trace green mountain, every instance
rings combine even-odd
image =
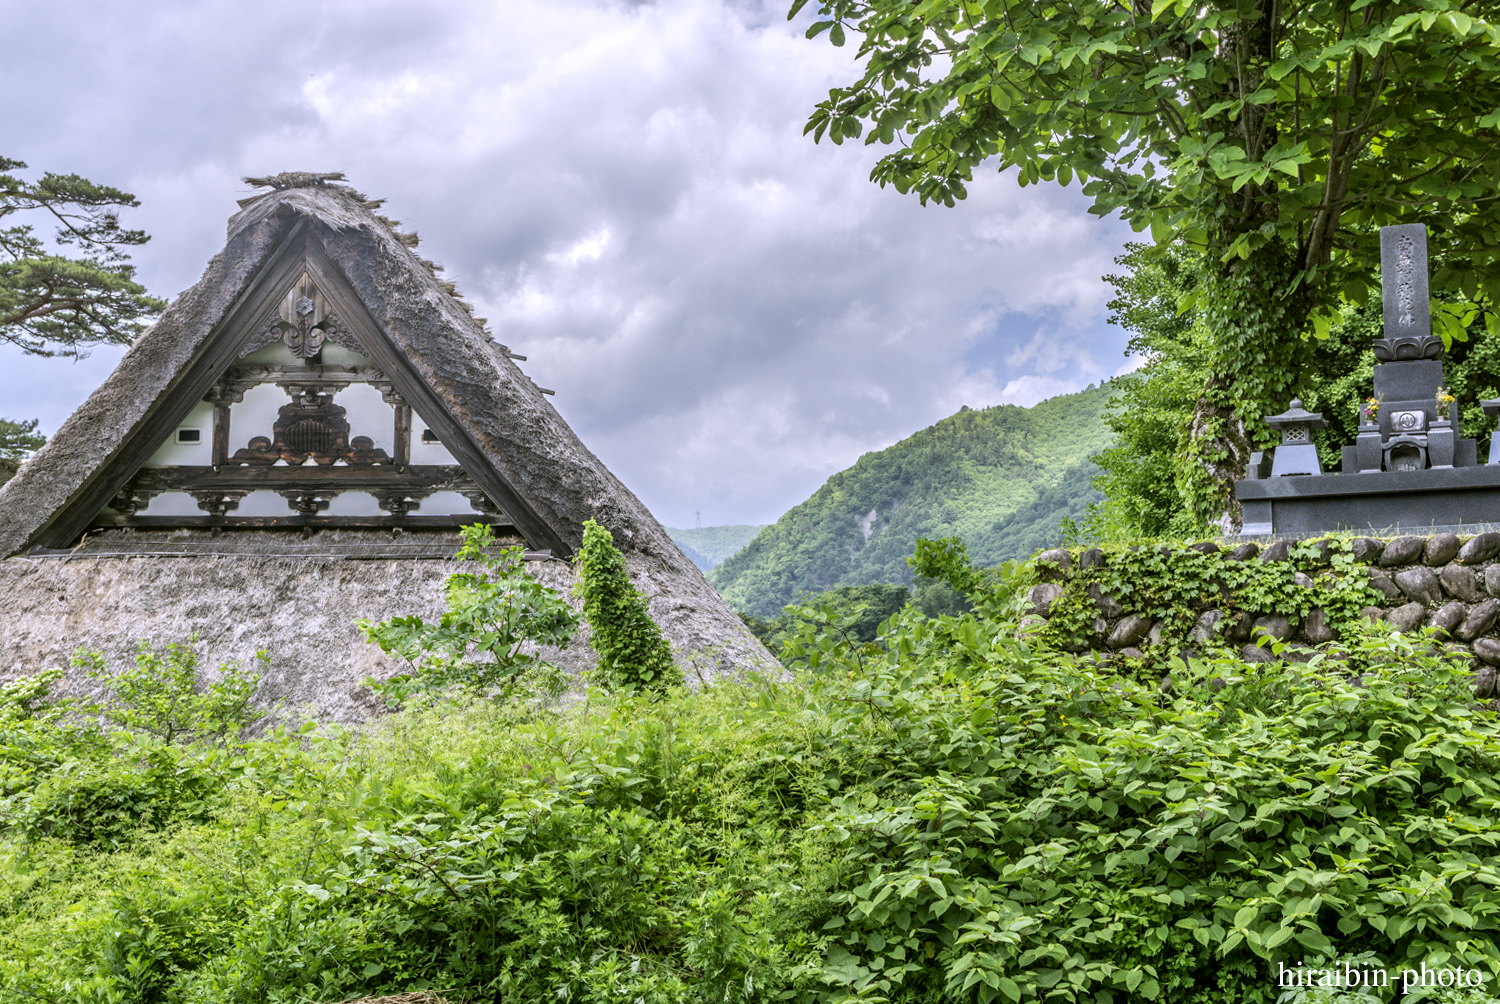
[[[1029,409],[1011,405],[959,412],[885,450],[864,455],[852,467],[833,476],[820,490],[711,571],[708,578],[735,609],[769,618],[802,595],[845,585],[912,582],[906,561],[919,537],[960,536],[977,564],[990,565],[1057,543],[1062,517],[1080,518],[1089,503],[1099,498],[1089,482],[1096,470],[1088,457],[1108,445],[1112,435],[1101,419],[1112,392],[1108,384],[1044,401]]]
[[[668,533],[687,557],[705,572],[713,568],[748,544],[763,529],[765,525],[723,525],[688,529],[665,527]]]

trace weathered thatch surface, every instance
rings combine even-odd
[[[473,442],[485,467],[521,499],[537,526],[565,550],[581,546],[583,522],[592,517],[611,530],[637,585],[651,597],[651,611],[682,656],[699,662],[705,675],[775,666],[771,658],[633,494],[583,445],[546,399],[462,304],[361,195],[320,175],[286,175],[264,180],[279,187],[251,200],[230,220],[228,242],[195,286],[183,293],[135,343],[111,376],[0,492],[0,557],[24,555],[109,485],[127,476],[126,447],[140,448],[149,420],[181,397],[183,374],[218,343],[273,261],[303,238],[336,267],[370,315],[376,337],[400,359],[404,378],[429,388],[443,414],[423,417],[450,422]],[[452,567],[436,561],[343,561],[267,554],[250,556],[13,558],[0,562],[0,676],[59,664],[79,645],[127,654],[140,639],[179,640],[198,632],[210,659],[247,658],[262,647],[273,653],[269,695],[345,721],[362,717],[372,705],[358,681],[393,670],[359,639],[354,620],[435,611],[441,579]],[[536,562],[543,577],[568,585],[570,565]],[[575,668],[592,656],[582,651],[569,658]],[[527,532],[532,547],[546,545]]]
[[[260,649],[268,651],[269,663],[258,704],[276,704],[323,720],[356,723],[379,711],[381,701],[362,684],[366,677],[385,678],[405,668],[364,641],[355,622],[415,614],[431,619],[442,609],[441,588],[445,576],[463,566],[449,560],[316,557],[286,554],[289,548],[268,546],[264,555],[12,558],[0,562],[0,595],[5,617],[0,624],[0,680],[67,664],[78,647],[103,651],[113,666],[127,664],[142,639],[161,645],[199,635],[204,669],[226,660],[249,662]],[[673,645],[692,685],[757,667],[763,648],[746,644],[738,618],[728,631],[721,619],[703,616],[704,599],[683,595],[681,580],[637,552],[626,555],[633,581],[649,596],[652,614]],[[573,602],[574,564],[555,560],[527,562],[526,569]],[[568,650],[548,652],[550,658],[576,677],[595,662],[586,627]],[[89,682],[77,673],[65,680],[70,693],[86,693]],[[346,531],[339,535],[346,546],[359,532]],[[388,540],[388,532],[364,532]]]

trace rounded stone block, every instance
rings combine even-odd
[[[1356,562],[1369,564],[1378,560],[1385,549],[1385,543],[1376,539],[1367,537],[1354,539],[1351,543],[1351,552]]]
[[[1302,626],[1302,637],[1311,644],[1324,644],[1335,640],[1336,634],[1328,625],[1325,611],[1321,608],[1316,608],[1310,611]]]
[[[1218,608],[1210,608],[1199,615],[1190,634],[1190,640],[1200,646],[1205,644],[1214,637],[1216,627],[1224,616]]]
[[[1500,563],[1489,565],[1484,569],[1483,578],[1485,591],[1491,596],[1500,597]]]
[[[1426,538],[1407,536],[1390,541],[1385,547],[1378,561],[1379,566],[1387,568],[1415,563],[1423,554],[1426,543]]]
[[[1243,611],[1237,611],[1230,614],[1224,622],[1222,632],[1227,641],[1238,644],[1248,640],[1255,620],[1249,614]]]
[[[1494,532],[1486,532],[1473,537],[1460,548],[1456,559],[1459,563],[1467,565],[1477,564],[1490,559],[1500,553],[1500,533]]]
[[[1258,555],[1260,549],[1257,544],[1250,542],[1235,547],[1227,556],[1228,560],[1239,561],[1245,561],[1253,559]]]
[[[1458,629],[1458,635],[1463,641],[1472,642],[1488,632],[1500,617],[1500,599],[1491,598],[1478,603],[1471,608],[1462,624]]]
[[[1312,588],[1315,584],[1313,579],[1309,576],[1302,572],[1298,571],[1294,573],[1294,584],[1304,588]]]
[[[1397,604],[1405,600],[1405,595],[1386,574],[1374,568],[1369,568],[1368,573],[1370,585],[1384,596],[1388,604]]]
[[[1480,660],[1491,665],[1500,666],[1500,642],[1492,638],[1481,637],[1476,639],[1472,645],[1473,652]]]
[[[1220,549],[1218,545],[1211,541],[1203,541],[1189,545],[1189,549],[1207,555],[1211,555],[1219,553]]]
[[[1102,567],[1105,563],[1105,557],[1102,549],[1095,547],[1087,550],[1082,553],[1079,560],[1080,567],[1087,569],[1091,568]]]
[[[1485,597],[1473,570],[1458,564],[1449,564],[1442,567],[1438,574],[1441,586],[1448,595],[1468,603],[1477,603]]]
[[[1443,597],[1437,577],[1430,568],[1423,566],[1416,566],[1403,569],[1396,574],[1394,581],[1398,588],[1410,599],[1428,606],[1434,606]]]
[[[1376,622],[1383,620],[1386,612],[1380,607],[1371,605],[1361,608],[1360,616],[1369,621]]]
[[[1244,645],[1240,652],[1242,660],[1248,663],[1267,664],[1275,661],[1275,654],[1267,647],[1263,647],[1252,643]]]
[[[1106,641],[1109,648],[1116,650],[1135,646],[1145,639],[1152,626],[1151,619],[1140,614],[1132,614],[1120,619]]]
[[[1124,614],[1124,607],[1114,595],[1104,592],[1097,583],[1090,583],[1086,589],[1086,593],[1094,603],[1100,615],[1112,620]]]
[[[1430,567],[1436,567],[1446,564],[1454,559],[1459,552],[1461,547],[1459,538],[1456,534],[1449,532],[1437,534],[1427,541],[1424,550],[1423,557],[1424,563]]]
[[[1430,626],[1438,629],[1441,637],[1452,636],[1464,621],[1467,615],[1467,609],[1463,603],[1458,601],[1451,601],[1433,612],[1428,622]]]
[[[1134,647],[1128,646],[1119,650],[1117,654],[1120,658],[1135,659],[1145,659],[1145,654],[1141,649]]]
[[[1255,619],[1251,634],[1252,641],[1257,640],[1264,634],[1280,642],[1284,642],[1292,636],[1293,630],[1290,620],[1285,615],[1275,614],[1267,614]]]
[[[1486,699],[1496,694],[1497,674],[1493,666],[1485,665],[1475,672],[1471,686],[1475,697],[1479,699]]]
[[[1055,583],[1043,583],[1031,587],[1028,591],[1027,597],[1032,612],[1043,617],[1049,616],[1053,605],[1063,593],[1063,587]]]
[[[1276,562],[1288,560],[1290,556],[1291,543],[1287,541],[1278,541],[1269,545],[1260,553],[1259,557],[1262,562]]]
[[[1060,579],[1066,576],[1071,569],[1073,564],[1071,554],[1065,549],[1058,548],[1045,551],[1037,555],[1034,560],[1034,564],[1039,576],[1049,581]]]
[[[1424,604],[1412,602],[1388,611],[1384,619],[1402,633],[1408,633],[1422,625],[1426,617],[1427,610]]]

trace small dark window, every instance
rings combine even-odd
[[[201,442],[201,430],[194,428],[178,428],[176,440],[178,444],[197,444]]]
[[[437,444],[441,442],[438,436],[431,429],[424,429],[421,436],[421,442],[428,444]]]

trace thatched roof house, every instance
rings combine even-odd
[[[132,347],[109,378],[0,491],[0,675],[9,676],[64,663],[80,645],[126,658],[140,640],[179,641],[197,632],[210,659],[245,658],[269,649],[268,695],[349,721],[375,706],[360,680],[394,671],[357,633],[355,619],[435,611],[459,524],[490,522],[498,536],[526,544],[536,575],[567,592],[584,520],[594,518],[611,530],[656,618],[695,677],[767,665],[770,658],[636,497],[587,449],[471,310],[415,251],[417,241],[336,176],[297,173],[250,181],[270,190],[241,202],[223,251]],[[567,661],[579,665],[592,655],[577,644]]]

